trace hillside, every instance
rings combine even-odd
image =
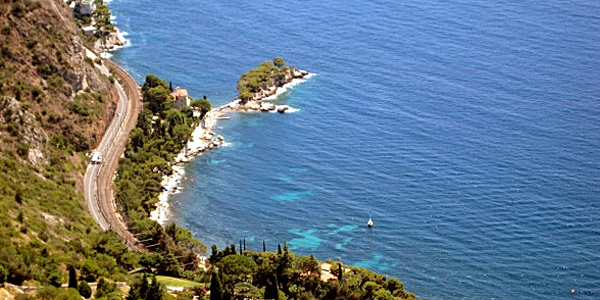
[[[5,280],[15,284],[54,284],[66,283],[67,268],[72,265],[79,269],[87,263],[90,277],[123,273],[130,255],[115,237],[101,232],[88,214],[82,193],[82,179],[87,163],[86,153],[98,144],[116,106],[116,93],[110,79],[100,73],[89,59],[85,59],[80,32],[68,8],[61,0],[32,1],[28,0],[6,0],[0,2],[0,240],[0,283]]]

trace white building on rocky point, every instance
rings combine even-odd
[[[82,16],[90,16],[95,12],[96,8],[95,1],[93,0],[82,0],[79,2],[77,2],[75,12],[78,14]]]
[[[189,98],[187,90],[179,87],[176,87],[175,91],[171,93],[172,98],[173,97],[174,101],[173,106],[178,109],[182,109],[186,106],[190,106],[191,99]]]

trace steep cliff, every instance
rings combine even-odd
[[[30,151],[29,160],[35,163],[48,162],[48,156],[43,145],[51,139],[64,139],[73,150],[84,151],[94,147],[99,141],[115,106],[112,86],[109,79],[99,73],[90,60],[86,60],[80,37],[80,29],[76,26],[70,11],[61,1],[54,0],[48,1],[12,0],[0,2],[0,84],[0,121],[7,126],[0,133],[4,146],[11,146],[16,150],[19,143],[28,143]]]
[[[123,261],[128,252],[118,239],[100,231],[88,213],[82,193],[82,179],[87,163],[85,153],[98,144],[116,108],[117,95],[110,78],[100,73],[93,60],[86,58],[81,39],[81,34],[68,7],[60,0],[1,0],[0,5],[0,284],[5,280],[18,284],[28,281],[32,284],[65,284],[67,266],[83,267],[90,260],[90,278],[122,273],[129,264]],[[95,262],[105,262],[101,266]]]

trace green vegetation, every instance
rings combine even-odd
[[[175,277],[157,275],[156,279],[161,285],[177,287],[191,288],[196,287],[201,285],[200,283]]]
[[[265,89],[272,85],[279,86],[283,85],[286,74],[288,74],[296,68],[292,67],[287,67],[287,63],[280,57],[276,57],[273,62],[268,61],[261,63],[258,67],[243,74],[237,83],[238,97],[244,101],[251,100],[255,95],[263,89]]]
[[[94,221],[88,216],[82,195],[76,191],[74,185],[75,181],[71,179],[69,169],[82,170],[83,166],[77,165],[61,160],[56,161],[61,167],[48,165],[41,175],[36,168],[6,153],[1,153],[0,161],[0,278],[15,284],[21,284],[27,281],[34,284],[59,286],[67,281],[67,265],[80,271],[81,279],[94,280],[99,276],[115,277],[124,276],[130,268],[137,264],[137,256],[129,252],[116,236],[108,232],[100,232],[94,229]],[[88,262],[94,262],[92,267],[87,266]],[[7,273],[4,279],[2,270]]]
[[[231,245],[222,251],[217,251],[215,247],[210,258],[213,267],[209,270],[210,278],[210,297],[206,297],[212,300],[233,299],[325,299],[329,300],[340,299],[348,300],[381,299],[397,300],[406,299],[415,299],[415,295],[404,290],[402,283],[395,278],[388,278],[365,269],[347,266],[340,268],[341,263],[334,264],[338,268],[332,268],[333,273],[338,276],[326,280],[322,276],[319,263],[314,256],[304,256],[298,257],[289,251],[286,244],[280,253],[244,251],[243,255],[236,252],[235,246]]]
[[[131,289],[126,299],[129,300],[136,300],[140,299],[151,300],[158,300],[165,299],[167,296],[164,288],[158,281],[157,277],[153,275],[149,282],[149,281],[145,273],[143,276],[138,276],[131,286]]]
[[[211,110],[211,105],[209,101],[208,101],[205,96],[204,98],[200,98],[192,102],[190,106],[192,107],[200,110],[202,114],[203,115]]]
[[[116,180],[116,201],[131,230],[155,253],[144,257],[141,262],[142,266],[156,269],[157,274],[194,279],[197,275],[198,267],[196,254],[205,252],[205,246],[193,238],[190,232],[173,224],[163,227],[156,222],[149,219],[149,215],[158,199],[161,188],[162,177],[171,174],[172,170],[169,164],[181,150],[191,135],[193,126],[198,125],[199,119],[193,117],[191,107],[180,110],[172,108],[172,102],[167,83],[154,75],[148,74],[142,89],[145,110],[139,114],[137,126],[130,134],[130,139],[125,152],[125,157],[121,159]]]
[[[105,126],[104,119],[110,106],[111,84],[78,55],[73,55],[73,38],[77,38],[77,28],[54,10],[52,1],[11,0],[0,2],[0,28],[4,28],[0,49],[0,283],[47,286],[38,293],[38,298],[53,299],[80,299],[75,286],[86,286],[80,283],[85,280],[94,281],[102,277],[118,281],[129,279],[128,270],[138,266],[139,254],[131,253],[113,233],[101,231],[88,213],[80,185],[88,162],[84,152],[93,147]],[[68,283],[71,289],[59,289],[53,288]],[[85,77],[87,84],[82,84]]]

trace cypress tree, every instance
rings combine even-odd
[[[169,88],[170,92],[171,92],[175,91],[173,90],[172,81],[169,81]]]
[[[264,298],[267,299],[279,300],[279,292],[277,278],[275,274],[273,274],[267,281],[267,285],[266,285],[264,294]]]
[[[222,300],[223,298],[223,293],[219,276],[216,269],[213,269],[213,273],[211,277],[210,292],[210,300]]]
[[[78,288],[78,284],[77,280],[76,271],[74,267],[73,266],[69,266],[69,274],[68,283],[68,287],[71,288],[77,289]]]
[[[343,266],[340,260],[339,262],[338,279],[339,282],[342,282],[343,278]]]
[[[19,204],[22,204],[23,200],[22,194],[21,190],[17,190],[15,197],[15,201]]]
[[[277,253],[278,255],[282,255],[282,253],[281,244],[278,244],[278,249]]]
[[[245,252],[246,248],[245,237],[243,240],[243,249]]]
[[[218,251],[219,253],[217,246],[213,244],[211,248],[212,253],[211,254],[209,258],[209,262],[212,264],[213,264],[217,263],[218,257]]]
[[[240,252],[240,254],[244,255],[243,254],[242,240],[240,238],[239,244],[240,248],[239,246]]]
[[[264,238],[263,241],[263,252],[266,252],[266,246]]]
[[[162,292],[160,284],[157,282],[156,277],[157,276],[153,275],[151,284],[150,285],[146,299],[149,300],[161,300],[162,298]]]
[[[144,273],[142,279],[141,285],[139,291],[139,295],[141,299],[146,299],[148,295],[149,288],[148,281],[146,273]]]

